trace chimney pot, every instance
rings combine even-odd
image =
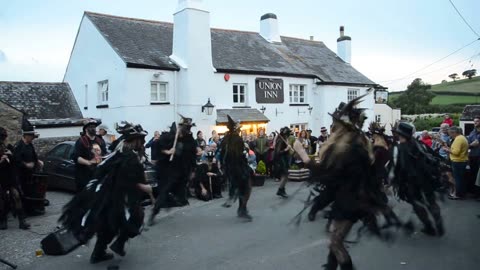
[[[314,36],[310,36],[310,41],[314,41]]]
[[[340,37],[343,37],[344,35],[344,26],[340,26]]]
[[[271,43],[280,43],[282,42],[280,37],[278,24],[278,20],[276,15],[272,13],[268,13],[262,16],[261,15],[260,24],[260,35],[266,40]]]

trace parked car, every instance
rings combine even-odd
[[[46,154],[44,161],[44,171],[48,176],[48,190],[61,190],[73,192],[76,192],[75,177],[75,163],[73,159],[73,155],[75,142],[71,141],[67,141],[58,144]],[[157,185],[156,174],[152,164],[146,162],[145,167],[145,175],[147,183],[151,185],[154,191],[155,196],[157,192]]]

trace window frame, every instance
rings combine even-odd
[[[289,87],[289,103],[292,104],[307,104],[307,85],[305,84],[290,84]],[[303,101],[299,100],[303,97]],[[293,100],[297,97],[297,101]],[[303,96],[299,93],[302,93],[303,91]]]
[[[360,96],[360,89],[354,88],[348,88],[347,91],[347,103]],[[353,92],[355,92],[355,94],[351,94],[351,90]]]
[[[247,100],[248,94],[247,96],[248,90],[248,84],[246,83],[233,83],[232,86],[232,102],[234,106],[247,106]],[[240,101],[242,94],[241,92],[240,94],[241,87],[243,87],[243,96],[244,102],[240,102]],[[237,87],[237,93],[235,93],[235,87]],[[237,97],[237,102],[235,102],[235,97]]]
[[[98,105],[108,105],[109,99],[109,80],[98,81]],[[106,87],[103,86],[107,85],[106,86]],[[105,92],[105,96],[104,94]]]
[[[168,82],[162,81],[151,81],[150,84],[150,102],[154,104],[157,103],[165,103],[169,102],[169,95]],[[156,92],[157,100],[153,100],[152,97],[152,87],[155,83],[156,87]],[[165,87],[165,100],[162,100],[160,99],[161,95],[161,85],[164,85]]]

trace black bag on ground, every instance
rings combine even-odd
[[[64,228],[62,228],[50,234],[41,241],[41,246],[45,254],[50,255],[63,255],[67,254],[75,249],[81,245],[81,242],[76,238],[72,232]]]

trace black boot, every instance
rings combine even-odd
[[[436,232],[433,226],[429,223],[427,223],[421,231],[425,234],[431,236],[435,236],[436,234]]]
[[[329,252],[329,254],[327,260],[327,264],[326,264],[322,266],[326,269],[324,270],[336,270],[338,266],[338,264],[337,260],[335,256],[332,252]]]
[[[25,218],[26,216],[23,211],[24,210],[17,210],[17,212],[19,223],[19,228],[23,230],[26,230],[30,229],[30,224],[26,222]]]
[[[254,219],[250,216],[246,207],[239,206],[238,211],[237,209],[237,214],[239,218],[244,219],[244,220],[249,222],[253,220]]]
[[[116,253],[117,254],[123,257],[126,255],[125,248],[125,243],[126,243],[128,239],[129,238],[121,235],[119,236],[118,236],[114,243],[111,246],[110,244],[110,249]]]
[[[350,261],[346,263],[340,265],[340,269],[343,270],[354,270],[353,263]]]
[[[0,230],[7,230],[8,228],[7,218],[5,217],[1,217],[0,220]]]
[[[93,251],[90,258],[90,262],[91,264],[95,264],[100,262],[110,260],[114,258],[113,254],[109,253],[106,252],[107,245],[103,243],[101,243],[103,242],[99,239],[98,238]]]
[[[287,196],[284,186],[283,188],[279,188],[276,194],[277,195],[284,198],[288,198],[288,194]]]
[[[160,208],[158,206],[158,209],[156,204],[155,206],[152,210],[150,215],[148,219],[147,225],[149,226],[153,226],[155,223],[155,219],[156,215],[160,212]]]
[[[308,220],[312,222],[315,221],[316,217],[317,209],[314,207],[312,207],[309,212],[308,215]]]

